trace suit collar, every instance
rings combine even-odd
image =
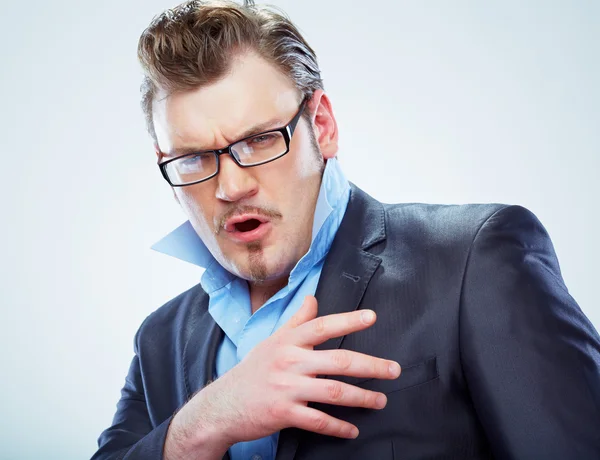
[[[323,316],[356,310],[373,275],[381,262],[380,258],[368,250],[385,240],[385,215],[383,205],[352,184],[350,200],[343,220],[325,261],[315,295],[318,302],[318,316]],[[340,347],[343,337],[335,338],[315,347],[315,349],[332,349]]]
[[[382,204],[363,191],[354,184],[350,182],[351,194],[346,213],[339,229],[340,238],[346,241],[351,245],[366,250],[385,240],[386,236],[385,219],[385,212]]]
[[[190,399],[196,391],[202,388],[215,379],[215,371],[216,355],[218,347],[223,339],[224,334],[222,330],[210,315],[208,311],[208,296],[203,291],[203,295],[194,307],[198,309],[199,313],[192,327],[192,331],[187,341],[184,346],[183,355],[183,364],[186,394],[186,400]]]

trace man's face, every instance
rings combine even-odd
[[[228,271],[253,283],[283,279],[310,247],[313,217],[323,169],[323,161],[334,156],[337,151],[337,129],[328,99],[321,91],[317,91],[305,109],[310,112],[314,127],[301,118],[293,135],[288,153],[275,161],[250,168],[240,168],[229,155],[221,155],[219,175],[201,183],[173,188],[176,197],[194,228],[214,257]],[[266,61],[251,53],[236,58],[229,73],[220,81],[200,89],[168,96],[158,94],[153,106],[153,118],[159,151],[159,163],[178,156],[175,152],[184,148],[201,150],[222,148],[244,137],[251,128],[261,125],[256,133],[285,126],[299,110],[299,94],[292,82]]]

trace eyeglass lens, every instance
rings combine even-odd
[[[284,154],[288,149],[284,135],[279,131],[274,131],[257,135],[231,145],[230,150],[235,159],[240,165],[247,166],[257,165],[271,160]],[[214,175],[217,170],[217,155],[213,152],[204,152],[175,159],[166,165],[166,173],[173,184],[181,185],[199,181]]]

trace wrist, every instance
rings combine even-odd
[[[164,456],[165,460],[195,460],[200,459],[204,460],[221,459],[232,444],[226,438],[227,431],[225,427],[221,427],[217,420],[211,420],[210,411],[198,404],[200,395],[198,394],[175,414],[168,429],[165,443]]]

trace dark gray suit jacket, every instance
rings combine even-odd
[[[366,388],[387,393],[388,403],[383,411],[318,404],[310,405],[359,426],[360,436],[354,440],[344,440],[295,429],[281,431],[276,460],[389,459],[497,459],[600,460],[600,337],[566,289],[548,233],[533,214],[520,206],[490,205],[445,206],[417,204],[383,205],[353,186],[348,208],[325,263],[316,293],[320,316],[363,308],[375,309],[379,321],[369,329],[324,343],[316,349],[344,348],[398,361],[404,370],[398,380],[385,380],[332,377]],[[94,459],[160,459],[169,422],[174,412],[213,377],[216,351],[223,334],[207,311],[208,295],[197,285],[159,308],[145,320],[135,337],[135,352],[112,426],[102,433]]]

